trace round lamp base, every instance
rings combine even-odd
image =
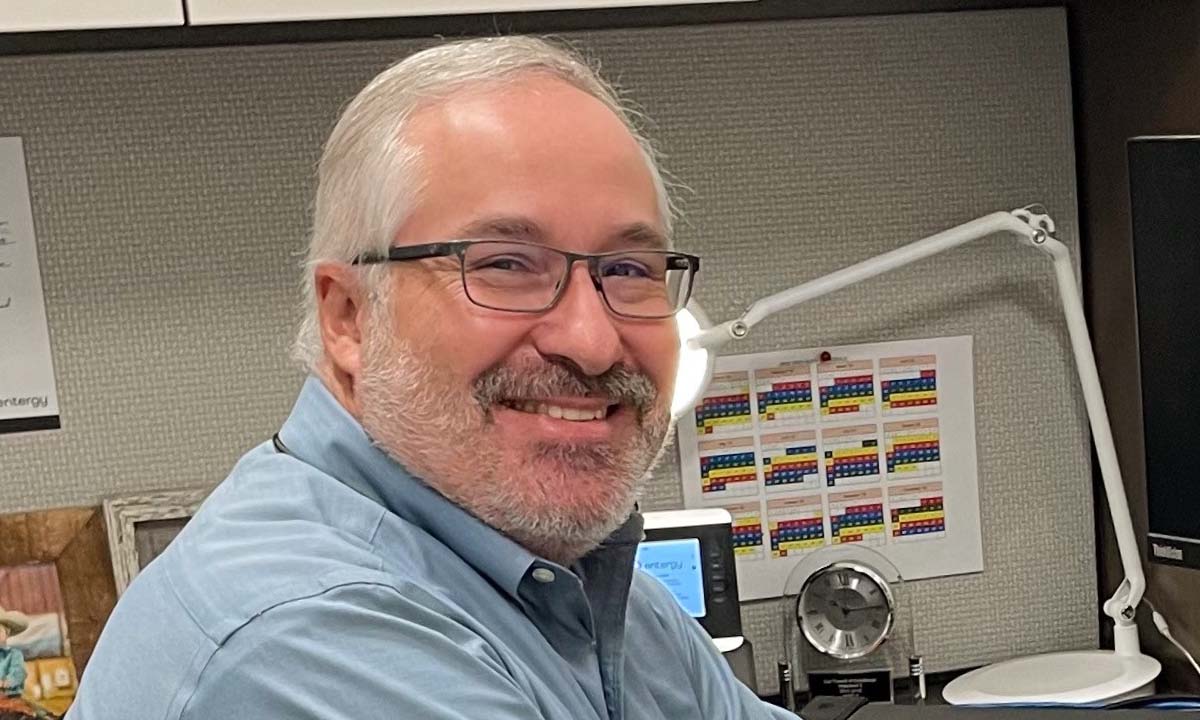
[[[1104,704],[1153,693],[1153,681],[1159,674],[1161,667],[1158,661],[1145,655],[1118,655],[1111,651],[1093,650],[1044,654],[1010,660],[983,667],[960,676],[947,685],[943,692],[944,701],[956,705],[993,705],[1058,704],[1071,705]]]

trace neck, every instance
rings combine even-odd
[[[313,372],[338,403],[353,417],[361,423],[361,407],[357,392],[355,378],[349,374],[337,368],[327,359],[323,358]]]

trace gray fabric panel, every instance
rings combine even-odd
[[[339,108],[372,74],[426,42],[370,42],[0,58],[0,133],[25,137],[64,430],[0,440],[3,511],[92,503],[112,494],[216,483],[246,448],[269,437],[285,415],[301,379],[285,358],[298,312],[298,253],[303,247],[315,160]],[[1070,246],[1078,242],[1066,28],[1062,10],[1037,9],[598,32],[569,36],[596,55],[656,123],[651,129],[675,177],[685,186],[679,244],[706,256],[698,297],[713,318],[728,318],[759,296],[983,214],[1039,200],[1050,208]],[[913,584],[917,640],[933,671],[1039,650],[1091,647],[1096,643],[1096,596],[1087,430],[1049,267],[1040,257],[999,238],[948,253],[773,319],[730,353],[967,333],[975,336],[977,422],[986,572]],[[774,690],[780,623],[776,601],[745,606],[746,632],[756,646],[762,690]],[[680,504],[677,464],[668,462],[653,477],[644,504],[652,510]]]

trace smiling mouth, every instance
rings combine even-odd
[[[546,415],[552,418],[576,422],[586,422],[606,419],[618,408],[619,404],[611,404],[598,408],[579,408],[565,407],[545,402],[526,400],[506,400],[499,401],[505,407],[520,412]]]

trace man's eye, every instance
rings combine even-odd
[[[634,261],[617,261],[606,266],[603,271],[603,276],[612,276],[638,278],[643,278],[652,277],[653,274],[645,264]]]
[[[498,270],[518,272],[531,272],[534,270],[533,265],[528,259],[510,256],[499,256],[480,261],[472,270]]]

